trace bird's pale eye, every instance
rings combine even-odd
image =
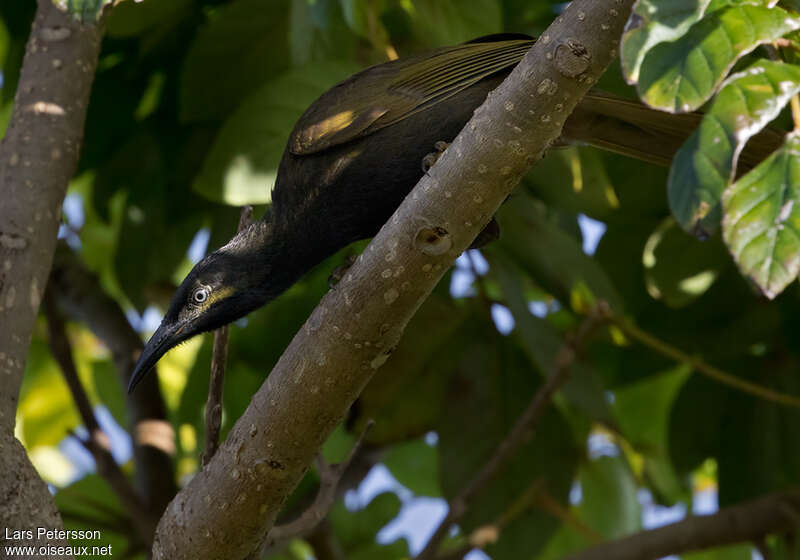
[[[211,291],[208,286],[200,286],[193,292],[192,297],[192,302],[196,304],[201,305],[205,303],[208,299]]]

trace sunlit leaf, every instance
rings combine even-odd
[[[724,238],[743,273],[753,279],[767,297],[773,298],[795,279],[800,269],[800,135],[796,132],[789,135],[784,146],[764,162],[731,186],[725,193],[723,200],[725,215],[723,223]]]
[[[782,9],[750,4],[744,4],[726,7],[711,13],[697,23],[677,41],[659,44],[647,53],[641,66],[638,90],[642,99],[653,107],[672,112],[688,112],[698,108],[713,95],[736,61],[762,43],[774,41],[790,31],[800,28],[800,19]]]
[[[296,121],[307,107],[324,91],[356,70],[357,66],[349,61],[329,61],[325,63],[316,63],[292,71],[266,84],[251,95],[225,122],[193,186],[195,191],[212,200],[234,205],[267,203],[271,200],[270,193],[275,181],[278,166],[290,133]]]
[[[660,300],[672,307],[684,307],[705,293],[711,287],[725,267],[730,265],[730,257],[719,236],[711,240],[703,242],[681,230],[672,217],[666,219],[650,236],[644,248],[642,259],[645,270],[645,279],[648,292],[653,298]]]
[[[778,146],[780,135],[771,131],[766,131],[743,150],[745,144],[775,118],[800,88],[800,66],[762,60],[745,70],[732,76],[725,82],[710,111],[703,119],[701,124],[675,156],[669,178],[668,191],[671,209],[683,228],[689,231],[711,233],[716,230],[720,216],[720,196],[733,178],[738,163],[742,167],[752,167]]]
[[[623,73],[627,82],[633,84],[638,81],[640,67],[646,54],[657,44],[677,39],[687,32],[693,23],[699,20],[711,0],[638,0],[634,7],[620,45],[620,54]]]

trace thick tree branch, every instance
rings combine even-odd
[[[122,387],[127,387],[131,372],[143,347],[140,337],[132,328],[119,304],[104,291],[98,279],[66,245],[62,243],[56,253],[47,290],[52,289],[60,308],[73,320],[84,323],[110,350]],[[175,449],[175,433],[166,417],[166,410],[156,376],[148,376],[134,393],[125,393],[129,418],[129,430],[133,439],[136,488],[150,514],[159,517],[177,490],[174,480],[174,470],[171,457]]]
[[[440,546],[452,527],[465,515],[474,501],[505,468],[516,454],[532,437],[539,420],[546,410],[555,392],[566,382],[577,353],[586,339],[598,324],[599,317],[592,313],[584,321],[573,336],[568,338],[559,350],[554,361],[554,370],[533,398],[489,460],[466,486],[448,503],[448,512],[424,548],[417,557],[418,560],[431,560],[436,558]],[[498,533],[505,523],[497,523],[494,527]]]
[[[647,560],[686,553],[692,551],[738,543],[759,542],[767,535],[798,530],[798,516],[800,512],[800,491],[791,491],[783,493],[773,494],[750,502],[725,508],[712,515],[694,516],[660,528],[641,532],[625,538],[605,543],[571,555],[567,560]]]
[[[320,479],[320,486],[313,503],[295,519],[284,524],[274,526],[268,535],[265,549],[277,548],[295,538],[300,538],[309,535],[326,516],[333,505],[338,493],[338,487],[345,473],[356,456],[362,448],[365,438],[373,426],[375,422],[370,419],[348,455],[340,464],[328,464],[321,455],[317,455],[317,463]]]
[[[51,0],[40,0],[27,46],[10,122],[0,146],[0,302],[0,375],[4,379],[0,389],[0,435],[2,472],[15,475],[0,477],[0,527],[60,527],[61,523],[46,485],[38,477],[19,444],[13,440],[14,420],[26,358],[34,324],[47,278],[55,245],[61,205],[68,183],[77,166],[86,112],[103,32],[103,22],[82,25],[54,6]],[[30,545],[47,543],[25,542]]]
[[[500,87],[494,91],[428,174],[419,183],[336,287],[330,291],[300,330],[208,466],[195,476],[171,503],[157,530],[153,557],[173,560],[210,558],[235,560],[249,556],[264,540],[288,494],[297,486],[314,455],[377,369],[388,359],[409,320],[457,256],[471,243],[532,164],[539,160],[560,132],[566,118],[616,55],[618,42],[633,0],[574,0],[543,35]]]

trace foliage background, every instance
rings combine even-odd
[[[733,375],[785,393],[797,394],[799,294],[796,281],[770,303],[739,273],[718,232],[704,243],[684,232],[669,212],[666,169],[581,147],[556,150],[532,172],[499,213],[503,239],[461,262],[414,318],[398,351],[379,373],[324,451],[331,460],[342,456],[369,417],[378,423],[367,439],[383,470],[398,481],[366,503],[352,497],[334,508],[329,521],[348,558],[405,558],[408,541],[375,536],[417,498],[451,498],[487,459],[541,383],[562,340],[594,300],[603,299],[657,342],[645,346],[616,328],[605,329],[591,341],[534,438],[464,520],[454,541],[509,512],[530,487],[537,491],[485,552],[493,558],[560,558],[568,551],[637,531],[666,508],[678,516],[705,500],[724,506],[798,483],[800,412],[729,388],[663,355],[670,344]],[[144,334],[153,328],[172,291],[205,249],[218,247],[234,233],[241,203],[269,204],[269,190],[289,130],[300,113],[320,92],[360,68],[402,55],[506,30],[537,35],[562,8],[559,2],[510,0],[185,0],[134,2],[125,0],[112,11],[89,110],[81,165],[65,202],[62,235]],[[80,423],[59,370],[48,352],[43,318],[32,343],[18,412],[17,433],[42,475],[52,484],[67,527],[99,527],[115,548],[137,558],[144,554],[130,538],[125,513],[68,436]],[[223,435],[248,404],[250,397],[327,288],[327,276],[344,258],[342,253],[323,263],[276,301],[233,327],[224,405]],[[182,481],[197,470],[212,339],[204,336],[178,348],[162,360],[161,384],[178,437],[177,470]],[[124,402],[109,353],[82,324],[70,324],[69,332],[82,381],[106,426],[126,425]],[[0,123],[7,122],[35,1],[0,3],[0,59],[3,63]],[[636,93],[613,67],[598,87],[633,99]],[[590,259],[584,250],[585,222],[604,232]],[[750,558],[746,545],[690,557]],[[298,540],[275,558],[305,558],[311,549]],[[125,435],[113,431],[119,460],[129,459]],[[301,502],[316,480],[312,472],[292,500]]]

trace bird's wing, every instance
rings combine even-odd
[[[289,139],[289,150],[296,155],[308,155],[370,134],[449,98],[486,77],[517,64],[533,44],[533,40],[518,39],[505,41],[475,42],[441,49],[423,56],[382,64],[360,72],[323,94],[301,117]]]

